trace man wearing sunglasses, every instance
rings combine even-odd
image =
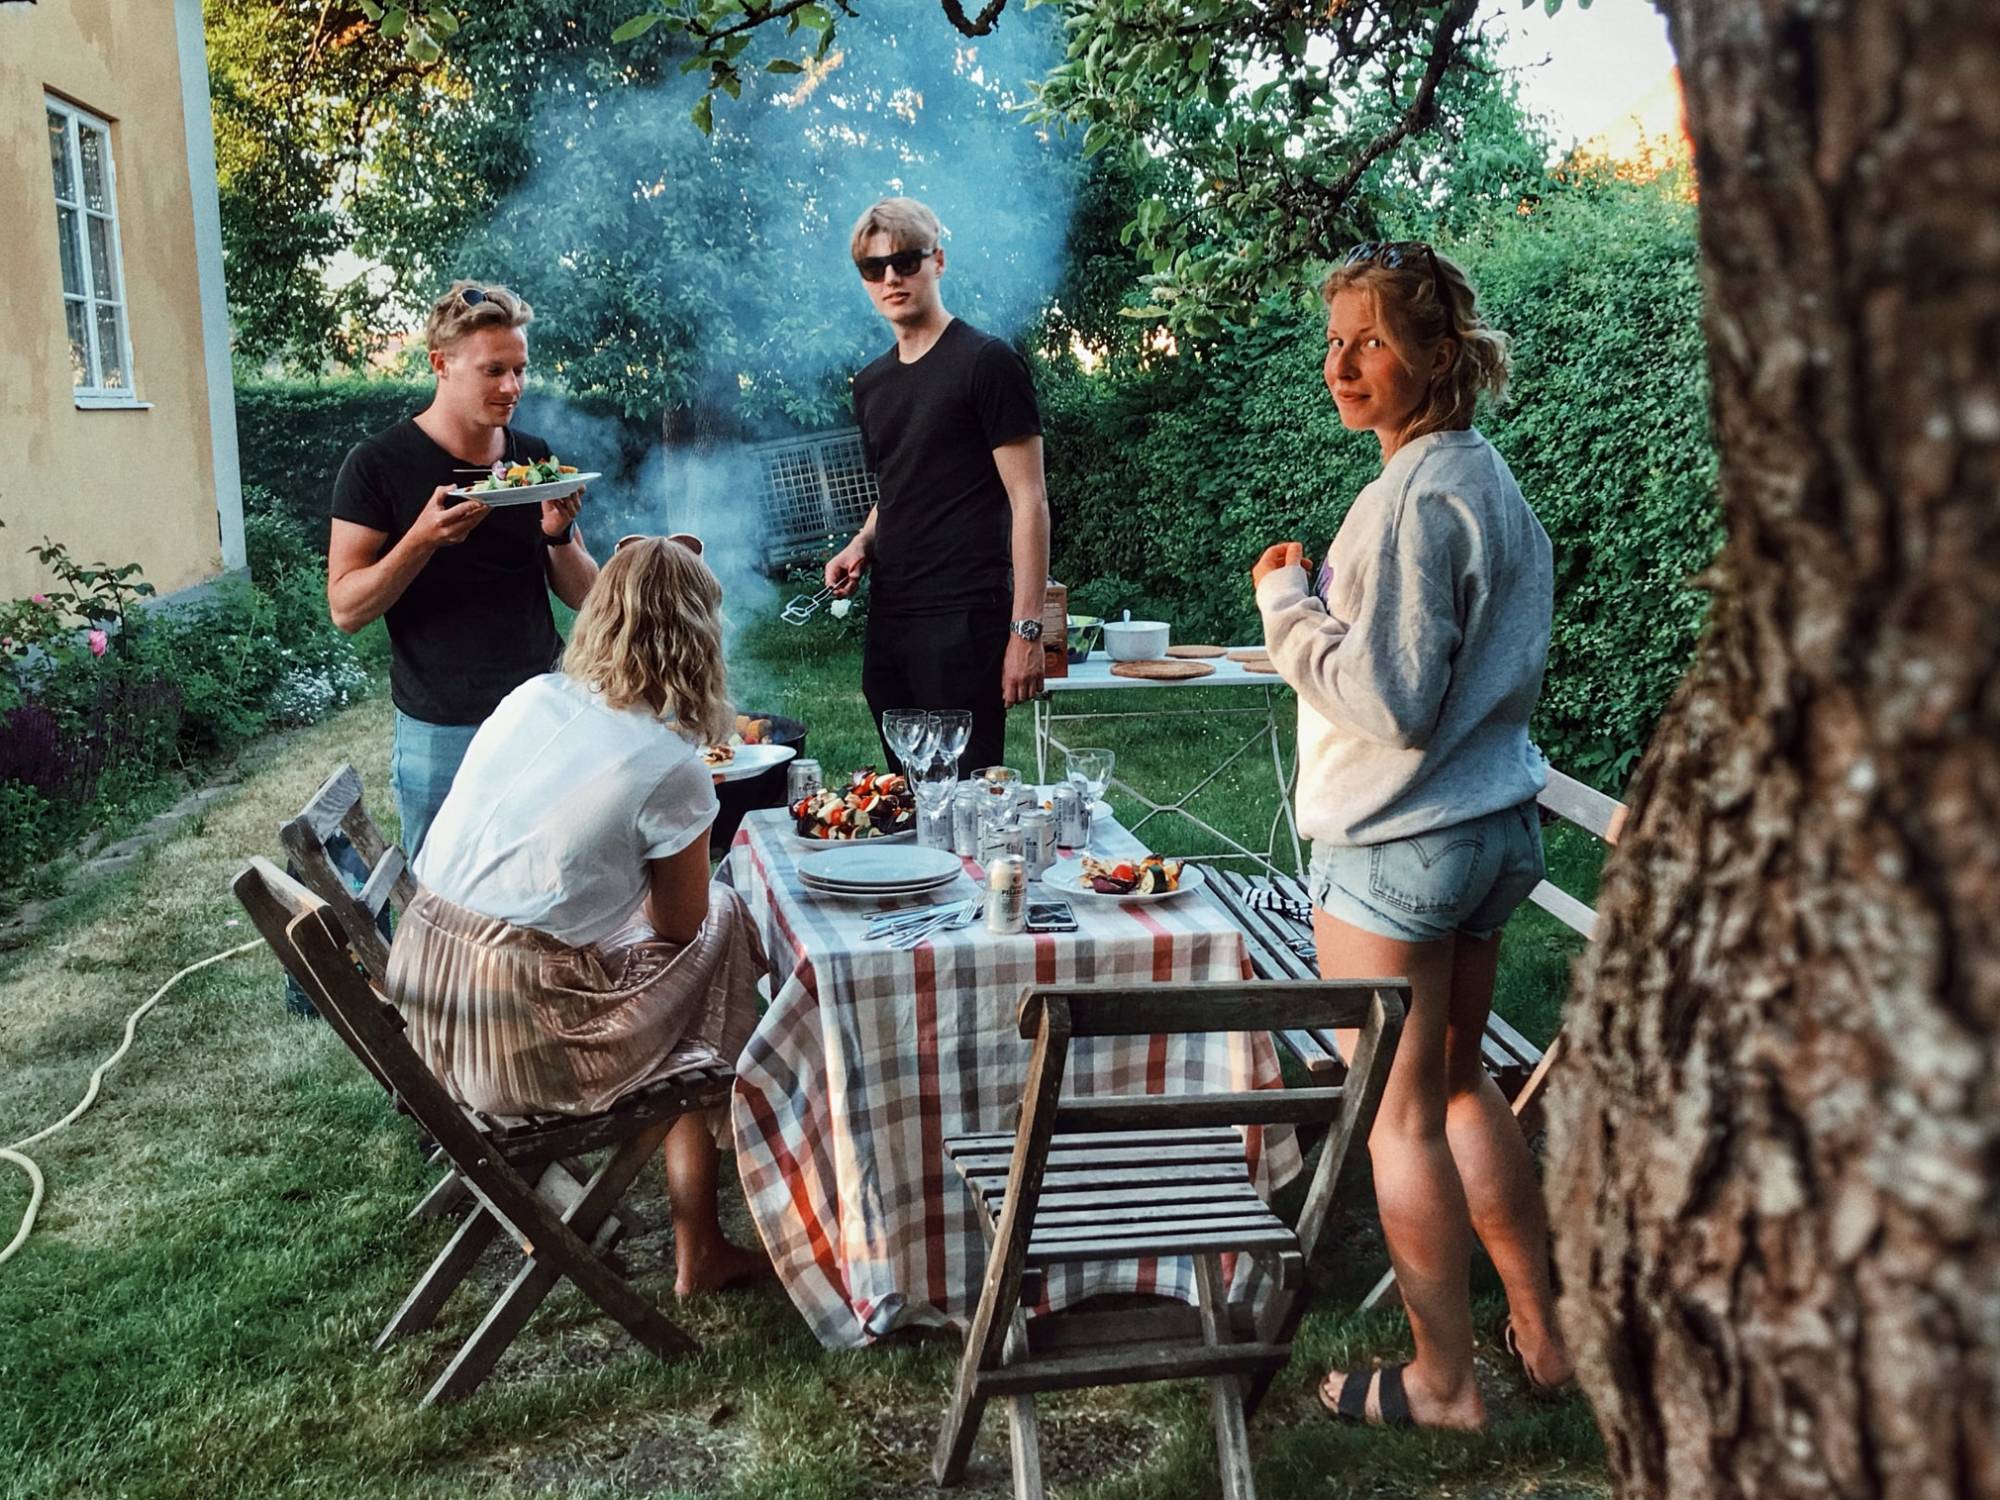
[[[476,730],[509,691],[555,666],[562,647],[549,602],[550,590],[573,608],[581,604],[598,570],[574,524],[582,494],[538,504],[499,506],[451,497],[496,461],[523,462],[550,456],[549,444],[510,425],[523,389],[531,308],[505,288],[458,282],[432,307],[425,330],[437,391],[426,409],[354,447],[334,485],[327,596],[334,624],[348,633],[386,616],[395,718],[391,779],[406,852],[413,861]]]
[[[1042,691],[1040,624],[1047,579],[1049,524],[1039,412],[1026,364],[1011,347],[947,313],[939,290],[945,264],[940,223],[930,208],[909,198],[889,198],[871,206],[854,227],[849,250],[871,301],[893,330],[896,345],[857,374],[853,384],[855,415],[881,496],[857,536],[826,565],[825,582],[839,597],[851,596],[865,571],[872,570],[871,602],[863,661],[863,691],[877,721],[890,708],[965,709],[974,724],[960,767],[976,768],[1004,761],[1005,711]]]

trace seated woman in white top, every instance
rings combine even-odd
[[[649,537],[622,547],[605,566],[580,611],[560,671],[532,679],[509,694],[478,731],[413,869],[421,890],[398,926],[386,986],[407,1017],[411,1042],[458,1100],[500,1114],[593,1113],[647,1083],[711,1061],[733,1064],[757,1020],[755,986],[766,960],[740,896],[708,879],[707,834],[718,804],[700,747],[729,733],[717,580],[691,549]],[[675,1227],[678,1295],[718,1288],[764,1268],[762,1257],[729,1244],[717,1220],[715,1121],[688,1116],[666,1138],[666,1174]]]

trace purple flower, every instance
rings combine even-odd
[[[93,656],[101,657],[105,654],[108,644],[108,637],[105,631],[98,629],[93,629],[87,632],[87,641]]]

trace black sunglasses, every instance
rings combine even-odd
[[[926,260],[937,253],[937,247],[922,250],[902,250],[889,255],[857,257],[855,264],[863,280],[872,283],[881,282],[889,269],[893,268],[899,276],[906,277],[914,275]]]
[[[482,290],[475,288],[466,288],[461,290],[460,297],[465,306],[477,306],[489,301],[488,295]]]
[[[1345,257],[1345,265],[1374,262],[1391,269],[1402,269],[1420,254],[1428,264],[1438,302],[1449,318],[1454,309],[1434,251],[1428,243],[1419,241],[1365,241],[1354,246]]]

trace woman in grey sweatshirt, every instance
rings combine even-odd
[[[1531,1159],[1517,1122],[1481,1063],[1481,1039],[1492,998],[1501,924],[1543,875],[1536,801],[1546,767],[1527,730],[1544,674],[1552,605],[1551,544],[1499,454],[1470,424],[1478,395],[1505,392],[1506,340],[1482,321],[1474,291],[1456,264],[1419,242],[1360,245],[1327,280],[1326,382],[1345,426],[1379,438],[1385,467],[1354,501],[1315,581],[1298,542],[1275,544],[1252,573],[1272,661],[1299,697],[1299,826],[1314,839],[1310,882],[1320,969],[1324,976],[1406,975],[1413,998],[1370,1143],[1382,1226],[1411,1322],[1416,1354],[1409,1365],[1327,1375],[1319,1399],[1339,1416],[1394,1425],[1483,1426],[1486,1412],[1474,1376],[1469,1280],[1471,1234],[1476,1230],[1504,1281],[1511,1315],[1508,1342],[1534,1386],[1560,1386],[1573,1371],[1553,1314],[1545,1214]]]

